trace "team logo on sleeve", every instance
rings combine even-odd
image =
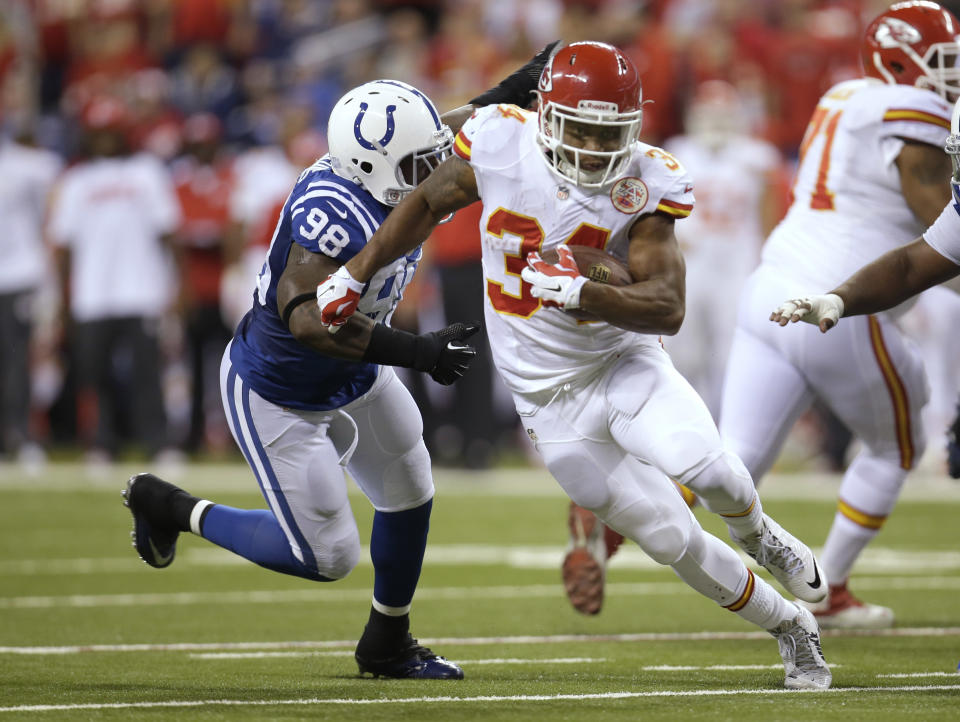
[[[649,193],[646,185],[640,178],[632,177],[625,177],[617,181],[611,189],[610,195],[613,206],[619,211],[628,214],[636,214],[645,207],[649,198]]]

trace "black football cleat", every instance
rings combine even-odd
[[[131,534],[133,545],[141,559],[151,567],[162,568],[169,566],[174,560],[177,540],[181,530],[174,518],[170,502],[172,495],[177,494],[188,496],[182,489],[149,473],[142,473],[131,477],[122,493],[125,505],[129,508],[133,517],[134,525]]]
[[[361,674],[370,674],[376,677],[383,677],[403,679],[464,679],[463,670],[456,664],[447,660],[421,645],[408,633],[403,647],[393,656],[377,659],[365,658],[358,652],[354,654]]]

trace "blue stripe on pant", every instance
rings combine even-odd
[[[232,367],[229,372],[224,395],[232,425],[240,448],[264,492],[268,488],[276,502],[277,510],[292,533],[302,556],[302,561],[295,555],[288,538],[273,511],[238,509],[217,504],[209,509],[203,521],[202,534],[204,538],[268,569],[318,581],[332,581],[319,573],[314,555],[298,527],[258,435],[250,413],[249,392]],[[237,409],[236,392],[239,387],[242,409]],[[245,423],[241,425],[241,412]]]

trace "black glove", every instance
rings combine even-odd
[[[475,348],[462,342],[479,331],[479,324],[458,322],[437,331],[416,335],[378,323],[372,329],[370,339],[362,357],[364,361],[410,368],[430,374],[433,379],[442,385],[450,385],[463,376],[476,354]]]
[[[513,104],[525,108],[530,104],[532,91],[536,88],[543,69],[554,53],[560,49],[561,39],[548,44],[525,65],[500,82],[497,86],[488,90],[468,102],[473,105],[480,106],[503,104]]]
[[[462,377],[477,354],[476,349],[463,341],[476,333],[480,328],[479,324],[458,322],[437,331],[422,334],[417,337],[416,357],[413,368],[427,373],[439,384],[450,385]]]
[[[947,445],[947,456],[948,472],[950,477],[956,479],[960,479],[960,404],[958,404],[958,412],[957,416],[947,431],[948,444]]]

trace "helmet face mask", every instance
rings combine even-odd
[[[376,80],[346,92],[331,112],[328,127],[328,142],[332,164],[337,174],[361,185],[382,204],[395,206],[436,168],[449,154],[453,141],[452,131],[440,121],[436,108],[424,94],[412,86],[394,80]]]
[[[616,115],[610,119],[589,119],[575,109],[551,103],[540,115],[540,138],[551,168],[556,173],[582,187],[601,187],[617,176],[630,157],[630,145],[638,138],[642,117],[642,111],[623,117]]]
[[[932,90],[951,102],[960,97],[960,27],[956,18],[947,10],[932,2],[912,1],[898,3],[876,18],[868,27],[863,41],[862,56],[865,74],[891,84],[904,84]]]
[[[557,175],[581,187],[599,188],[613,181],[628,163],[632,144],[638,139],[642,122],[642,93],[639,75],[632,62],[615,47],[603,43],[583,42],[569,45],[556,53],[543,70],[537,90],[540,103],[537,141],[547,166]]]

